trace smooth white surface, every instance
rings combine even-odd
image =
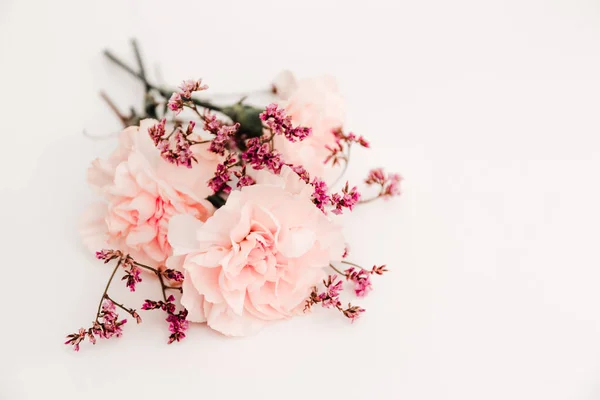
[[[365,2],[306,0],[300,2],[30,1],[0,1],[0,108],[2,139],[1,173],[2,325],[0,332],[0,400],[129,398],[160,399],[175,396],[198,399],[298,399],[321,398],[370,399],[544,400],[600,398],[600,276],[598,245],[600,238],[600,4],[593,0],[436,1],[376,0]],[[388,264],[393,272],[375,282],[375,291],[361,304],[369,310],[364,319],[352,325],[324,311],[267,328],[254,338],[228,339],[197,325],[183,344],[166,346],[166,327],[158,315],[144,313],[144,326],[127,325],[125,336],[74,352],[62,344],[63,336],[91,320],[108,271],[82,249],[75,229],[77,218],[93,196],[84,183],[85,168],[94,157],[107,154],[114,142],[86,140],[81,133],[104,134],[118,129],[118,123],[96,94],[103,88],[124,108],[139,101],[143,88],[104,60],[100,51],[106,46],[133,62],[127,39],[138,37],[148,64],[160,65],[160,81],[173,83],[201,75],[216,93],[264,86],[282,68],[292,68],[302,77],[326,71],[338,77],[349,104],[349,128],[372,139],[372,151],[356,153],[348,177],[358,182],[368,167],[382,165],[406,176],[402,199],[357,210],[346,226],[355,261]]]

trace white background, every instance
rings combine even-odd
[[[597,0],[427,1],[323,1],[96,1],[0,1],[1,228],[2,270],[0,349],[0,400],[129,398],[158,399],[175,396],[202,399],[378,399],[541,400],[600,399],[600,269],[598,251],[600,236],[600,4]],[[81,130],[104,136],[120,126],[96,94],[103,88],[124,108],[139,102],[143,88],[104,60],[100,52],[106,46],[133,63],[128,40],[137,36],[155,81],[177,84],[185,78],[203,77],[215,93],[262,88],[284,67],[305,76],[326,72],[336,75],[348,100],[348,128],[371,139],[373,150],[356,153],[348,177],[357,183],[369,167],[381,165],[404,174],[404,195],[398,200],[357,209],[345,229],[356,262],[389,264],[390,274],[375,281],[375,290],[361,304],[369,311],[354,325],[326,310],[271,326],[252,338],[228,339],[195,325],[184,343],[166,346],[167,328],[160,316],[144,312],[144,325],[127,324],[125,336],[74,352],[62,344],[64,335],[90,322],[109,271],[82,248],[76,231],[77,218],[94,196],[84,182],[85,168],[94,157],[107,154],[115,142],[87,140]],[[130,302],[141,302],[145,293],[136,293]]]

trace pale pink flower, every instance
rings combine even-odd
[[[205,185],[218,163],[217,156],[207,151],[207,145],[197,145],[192,147],[197,163],[193,163],[192,169],[172,164],[162,158],[147,130],[158,122],[151,120],[145,120],[138,126],[126,128],[121,134],[117,148],[107,160],[99,159],[94,161],[88,171],[88,182],[102,196],[105,201],[93,205],[84,216],[81,228],[81,233],[85,243],[93,251],[109,248],[117,249],[130,254],[138,261],[144,263],[152,263],[163,262],[171,253],[171,247],[167,240],[168,221],[175,214],[188,214],[203,221],[213,214],[213,207],[205,198],[213,192]]]
[[[330,178],[330,167],[326,170],[324,163],[330,152],[326,147],[333,147],[336,143],[336,138],[333,131],[342,127],[345,119],[345,109],[344,100],[338,90],[337,84],[334,78],[329,76],[324,76],[296,81],[286,72],[273,84],[280,99],[279,103],[284,107],[287,114],[292,117],[293,124],[313,129],[311,135],[299,142],[291,143],[285,137],[275,136],[275,147],[281,154],[286,163],[303,166],[311,176]]]
[[[167,261],[169,268],[184,270],[182,305],[189,311],[188,320],[195,322],[206,322],[212,328],[226,335],[239,336],[252,333],[271,321],[289,318],[303,313],[304,304],[312,289],[326,275],[325,270],[329,263],[340,259],[344,251],[344,240],[340,227],[328,219],[311,201],[312,187],[308,185],[289,166],[284,166],[279,176],[264,170],[256,172],[257,184],[231,192],[226,204],[204,223],[188,216],[177,216],[170,221],[169,240],[174,250],[174,256]]]

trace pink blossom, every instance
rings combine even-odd
[[[165,131],[166,119],[163,118],[159,123],[154,125],[149,128],[148,127],[148,132],[153,141],[155,145],[158,145],[161,140],[165,134]]]
[[[328,194],[328,188],[325,182],[318,178],[314,178],[312,183],[314,190],[312,197],[313,202],[321,211],[325,213],[326,211],[325,207],[331,203],[331,200]]]
[[[348,318],[353,322],[361,316],[361,314],[365,312],[366,310],[358,306],[353,306],[350,304],[348,304],[348,308],[342,311],[344,315]]]
[[[171,333],[169,337],[168,343],[170,344],[175,341],[179,342],[186,337],[185,331],[188,329],[189,323],[187,319],[188,311],[184,309],[176,314],[171,313],[167,316],[166,321],[169,322],[169,329]]]
[[[164,277],[170,280],[177,282],[183,282],[184,278],[183,273],[179,271],[172,269],[165,269],[162,273]]]
[[[256,184],[231,193],[225,205],[203,224],[188,216],[177,216],[170,221],[169,240],[178,255],[167,260],[168,268],[183,269],[185,277],[181,302],[189,312],[188,319],[194,322],[206,322],[210,327],[227,335],[237,336],[252,333],[271,321],[289,318],[302,312],[305,299],[310,295],[311,289],[325,274],[324,268],[333,260],[339,260],[345,247],[341,229],[320,212],[310,200],[312,188],[303,181],[288,167],[284,165],[279,176],[263,170],[256,173]]]
[[[230,154],[223,163],[218,164],[215,171],[213,176],[207,183],[209,188],[215,193],[221,192],[226,193],[230,193],[232,188],[229,184],[231,177],[231,173],[230,168],[234,166],[237,162],[237,159]]]
[[[345,118],[345,105],[334,78],[325,76],[295,81],[293,77],[288,77],[280,81],[276,92],[281,95],[279,103],[285,110],[286,114],[290,116],[293,124],[304,127],[311,128],[311,134],[303,140],[298,142],[291,142],[282,136],[276,135],[274,139],[275,148],[279,151],[285,161],[295,165],[302,165],[311,176],[318,176],[326,179],[336,176],[323,164],[329,153],[326,147],[336,145],[336,138],[333,132],[343,126]]]
[[[184,101],[180,93],[174,92],[171,96],[168,102],[168,106],[170,110],[176,113],[176,115],[180,113],[183,109],[184,105]]]
[[[260,118],[271,131],[275,135],[284,135],[289,141],[294,142],[301,141],[307,138],[312,132],[310,128],[299,126],[295,127],[292,125],[291,116],[286,115],[285,110],[281,108],[276,104],[273,103],[267,106],[265,111],[260,114]]]
[[[277,151],[271,150],[268,143],[262,143],[259,138],[253,138],[248,141],[247,146],[248,146],[247,150],[242,153],[242,160],[253,167],[256,171],[265,168],[277,174],[281,169],[283,162],[280,155]]]
[[[104,249],[100,251],[97,251],[95,254],[96,258],[100,260],[104,260],[105,264],[113,260],[114,259],[120,258],[124,255],[121,251],[117,250],[116,251],[111,249]]]
[[[338,215],[342,213],[342,209],[345,208],[352,210],[354,205],[360,200],[360,194],[357,190],[357,187],[354,187],[350,190],[347,182],[345,186],[342,190],[341,194],[336,193],[331,196],[331,204],[336,207],[332,211],[333,213]]]
[[[188,214],[205,221],[212,213],[214,208],[205,198],[212,193],[206,183],[218,163],[216,156],[208,152],[206,145],[193,146],[193,155],[197,161],[191,168],[181,168],[164,160],[149,133],[149,128],[158,124],[153,120],[144,120],[139,127],[129,127],[122,132],[117,148],[107,160],[96,159],[88,171],[88,183],[103,197],[104,202],[93,205],[84,216],[81,228],[81,233],[85,243],[94,251],[103,248],[112,248],[131,254],[138,262],[151,263],[163,262],[171,253],[171,247],[167,240],[168,221],[174,214]]]
[[[128,270],[127,270],[125,275],[122,278],[122,280],[126,280],[126,286],[131,290],[129,291],[134,292],[136,288],[136,284],[143,281],[142,280],[139,268],[133,266]]]
[[[244,175],[239,178],[237,185],[239,188],[252,185],[256,183],[254,179],[250,176],[248,175]]]
[[[354,282],[355,286],[355,293],[357,297],[365,297],[372,289],[372,285],[370,279],[370,272],[363,269],[358,268],[358,271],[354,268],[350,268],[345,271],[347,280]]]
[[[401,194],[400,185],[402,178],[400,175],[395,173],[387,174],[385,172],[382,168],[377,168],[371,170],[364,182],[368,185],[375,185],[380,187],[380,191],[377,197],[383,197],[384,199],[388,199],[394,196],[397,196]]]
[[[181,92],[181,96],[187,99],[191,98],[193,92],[207,90],[209,86],[202,84],[202,79],[193,80],[195,79],[191,79],[183,82],[180,86]]]

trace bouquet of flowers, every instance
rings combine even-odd
[[[273,102],[263,107],[248,105],[243,98],[231,105],[221,106],[199,98],[196,94],[209,88],[200,80],[187,80],[174,92],[149,83],[137,46],[133,43],[138,66],[137,71],[107,51],[106,57],[145,84],[144,111],[124,115],[104,96],[125,127],[119,136],[117,147],[108,159],[94,159],[87,173],[88,182],[102,199],[84,214],[81,230],[83,240],[99,260],[112,266],[92,325],[67,336],[67,342],[77,351],[85,339],[94,344],[98,338],[120,337],[126,320],[119,317],[118,311],[128,314],[138,323],[142,322],[139,311],[109,294],[118,274],[132,293],[143,280],[157,287],[157,297],[141,304],[141,310],[159,310],[165,313],[170,333],[168,343],[182,340],[190,323],[206,323],[210,328],[229,336],[240,336],[252,333],[269,323],[309,312],[316,305],[335,310],[353,322],[366,310],[359,306],[341,302],[344,281],[351,285],[355,296],[362,297],[371,291],[371,277],[387,272],[385,264],[364,268],[350,261],[338,215],[352,210],[356,205],[399,195],[400,175],[386,173],[380,168],[371,170],[364,181],[365,187],[374,194],[364,199],[357,187],[346,183],[339,191],[331,193],[328,187],[332,174],[343,175],[350,158],[350,147],[370,148],[366,139],[345,130],[343,101],[332,78],[326,77],[298,80],[289,72],[281,73],[272,85]]]

